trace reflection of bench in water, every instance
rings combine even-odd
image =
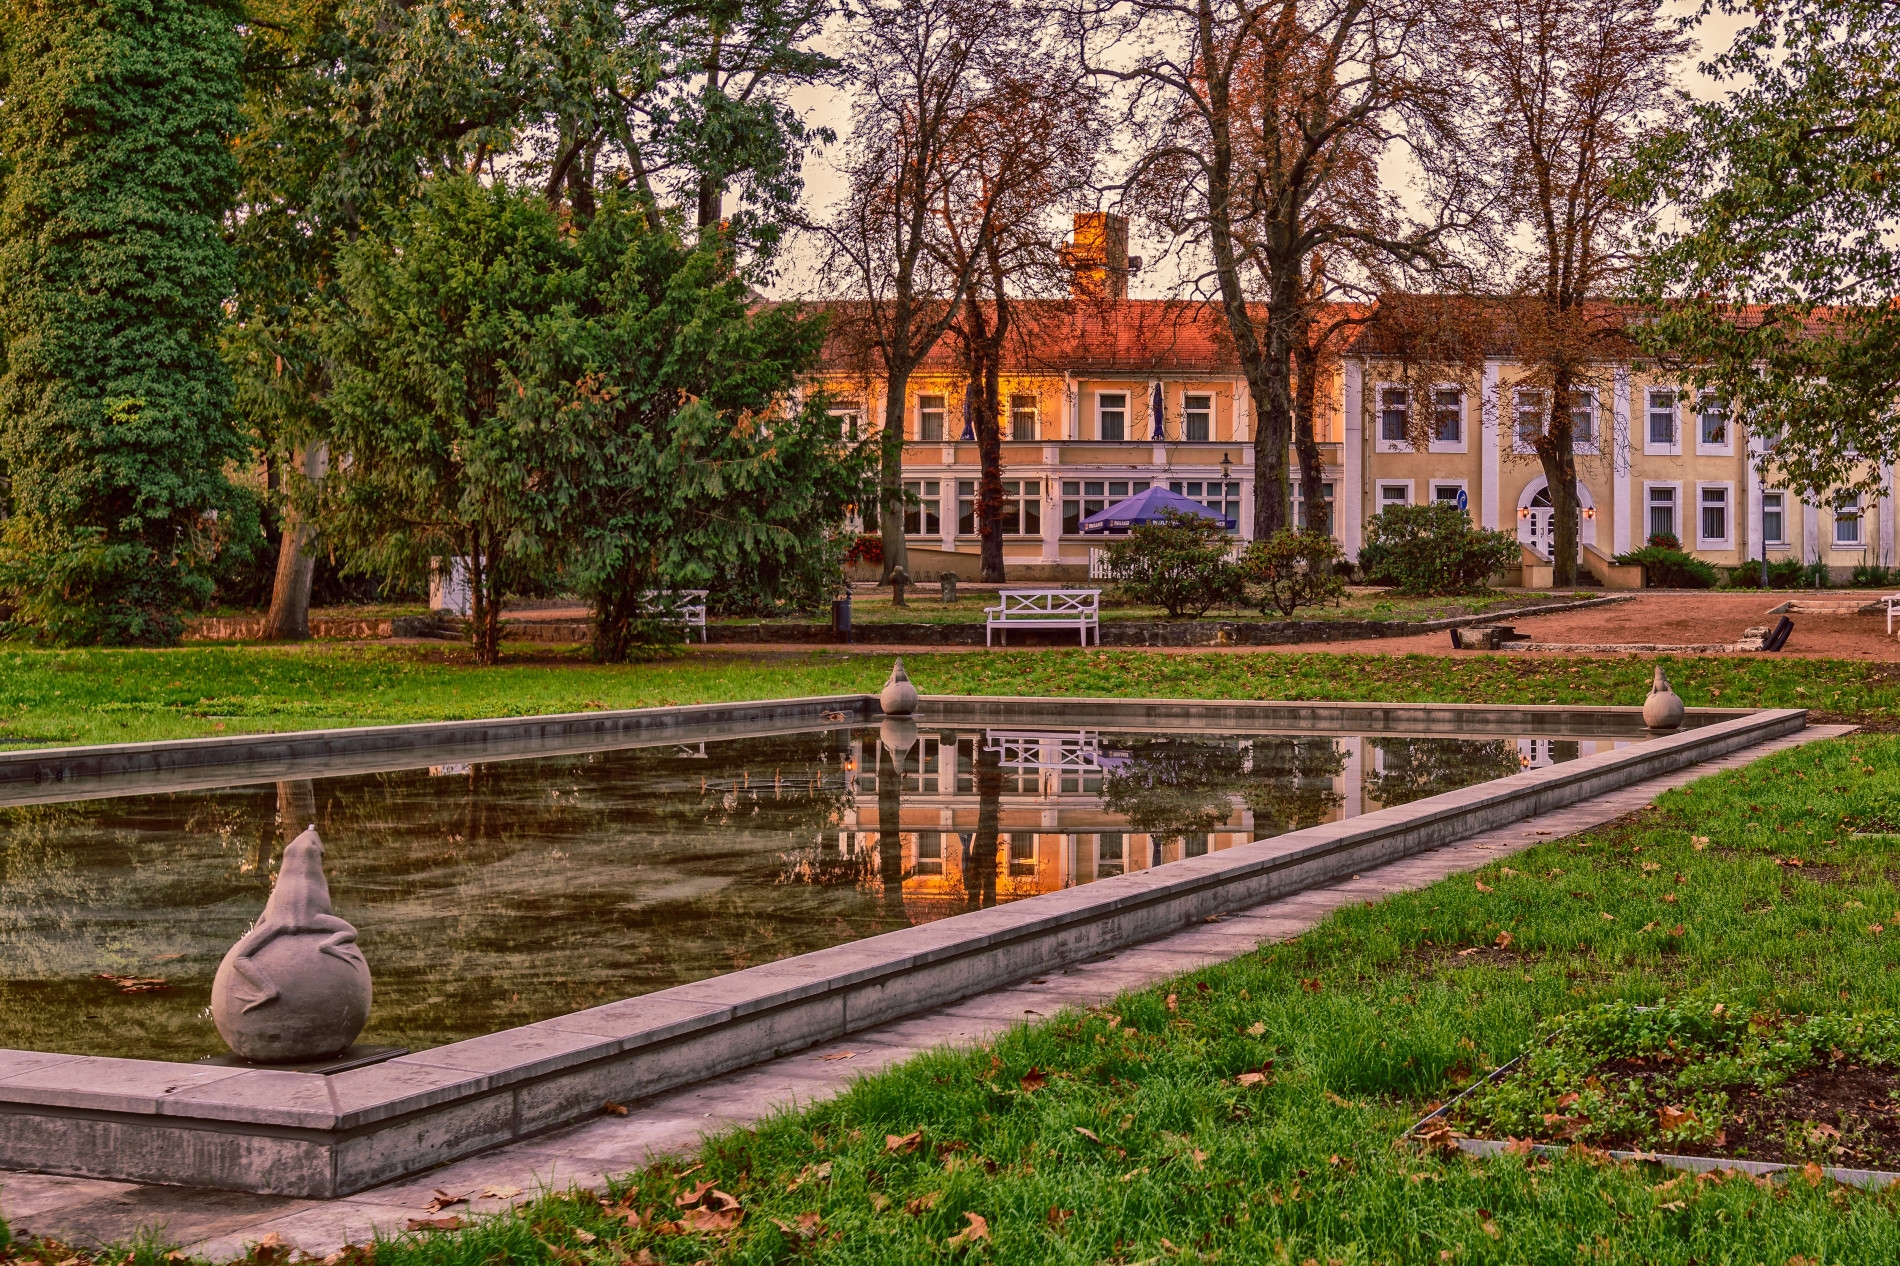
[[[1126,754],[1102,751],[1099,733],[1084,730],[1068,731],[1020,731],[986,730],[984,737],[985,750],[999,754],[999,764],[1005,768],[1047,770],[1099,770],[1113,773],[1127,763]]]

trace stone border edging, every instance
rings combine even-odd
[[[0,804],[6,789],[85,780],[206,770],[222,770],[222,786],[249,766],[269,766],[275,776],[295,776],[287,771],[297,762],[413,756],[422,752],[447,757],[469,748],[502,745],[571,744],[576,740],[615,739],[686,732],[714,738],[740,727],[810,721],[822,725],[825,712],[845,712],[853,722],[881,717],[874,694],[850,694],[787,699],[744,701],[465,720],[232,735],[192,739],[0,751]],[[129,794],[130,788],[114,788],[104,794]]]
[[[1800,1174],[1802,1169],[1782,1163],[1753,1161],[1736,1158],[1720,1158],[1597,1149],[1596,1153],[1618,1161],[1647,1162],[1698,1173],[1734,1169],[1754,1177],[1766,1177],[1781,1173]],[[1844,1184],[1876,1189],[1900,1179],[1900,1173],[1885,1171],[1823,1166],[1819,1169],[1823,1176]],[[1510,1144],[1505,1141],[1459,1137],[1455,1140],[1460,1150],[1483,1159],[1504,1153]],[[1571,1148],[1545,1144],[1530,1144],[1530,1150],[1542,1156],[1559,1157],[1569,1153]]]
[[[606,1100],[628,1101],[869,1027],[1158,935],[1215,913],[1250,906],[1801,729],[1806,710],[1762,710],[1604,753],[1156,868],[913,927],[327,1076],[25,1051],[0,1051],[0,1168],[320,1197],[341,1195],[596,1115]]]

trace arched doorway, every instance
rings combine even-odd
[[[1518,535],[1521,542],[1547,557],[1551,557],[1554,522],[1554,514],[1546,478],[1540,476],[1525,486],[1518,503]],[[1579,544],[1596,545],[1596,515],[1594,501],[1586,485],[1579,481],[1577,488],[1581,514],[1579,525]]]

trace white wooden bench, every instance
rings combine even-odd
[[[1046,629],[1074,628],[1079,631],[1081,645],[1088,646],[1089,629],[1094,629],[1096,645],[1100,645],[1099,617],[1101,589],[1075,590],[999,590],[1000,606],[986,607],[986,646],[990,645],[993,631],[1002,630],[1003,645],[1007,645],[1007,633],[1010,628]]]
[[[640,609],[643,614],[660,616],[662,619],[682,623],[689,631],[696,628],[702,643],[707,642],[707,590],[664,591],[643,591],[640,597]]]
[[[1893,625],[1896,612],[1900,610],[1900,593],[1882,596],[1878,601],[1885,607],[1887,626],[1887,632],[1890,636],[1894,631]]]

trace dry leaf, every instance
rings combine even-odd
[[[918,1216],[934,1207],[941,1198],[942,1192],[936,1191],[910,1200],[906,1205],[906,1212],[913,1217]]]
[[[1486,1220],[1481,1225],[1481,1229],[1492,1238],[1496,1239],[1500,1238],[1500,1232],[1495,1222],[1490,1220]]]
[[[1616,917],[1607,912],[1601,912],[1600,916],[1603,921],[1614,921]]]
[[[855,1057],[856,1052],[850,1051],[842,1051],[815,1057],[816,1061],[833,1061],[850,1059]]]
[[[1090,1129],[1083,1127],[1074,1127],[1076,1132],[1089,1140],[1098,1144],[1102,1141],[1098,1135]]]
[[[602,1108],[603,1112],[614,1115],[624,1117],[628,1115],[629,1109],[621,1104],[610,1100],[603,1103]]]
[[[1817,1163],[1809,1162],[1803,1166],[1802,1173],[1811,1185],[1818,1186],[1823,1180],[1825,1176],[1821,1167]]]
[[[429,1213],[437,1213],[443,1209],[454,1205],[467,1203],[467,1196],[452,1195],[438,1188],[433,1190],[433,1198],[424,1206]]]
[[[1262,1036],[1267,1029],[1263,1022],[1256,1022],[1245,1031],[1251,1036],[1256,1037]]]
[[[715,1186],[715,1180],[708,1179],[702,1182],[677,1196],[675,1200],[676,1206],[683,1208],[698,1204]]]
[[[1668,1130],[1679,1129],[1695,1120],[1694,1115],[1681,1105],[1668,1105],[1658,1111],[1658,1124],[1661,1129]]]
[[[575,1228],[572,1233],[577,1240],[584,1244],[591,1244],[597,1242],[598,1237],[592,1233],[583,1229]]]
[[[480,1198],[489,1199],[511,1199],[522,1194],[522,1188],[513,1186],[490,1186],[484,1188],[480,1194]]]
[[[902,1154],[916,1151],[922,1140],[922,1131],[920,1129],[904,1135],[886,1135],[886,1154]]]
[[[1500,948],[1507,948],[1513,943],[1514,938],[1510,932],[1506,931],[1501,931],[1495,939],[1494,944]]]
[[[743,1212],[736,1208],[720,1211],[704,1208],[694,1208],[682,1216],[681,1224],[688,1232],[715,1233],[735,1230],[743,1218]]]
[[[460,1230],[464,1224],[459,1216],[451,1215],[443,1218],[413,1218],[408,1220],[407,1229],[411,1231],[444,1230]]]
[[[1053,1230],[1060,1232],[1067,1221],[1074,1216],[1074,1211],[1051,1206],[1047,1212],[1045,1219],[1047,1225]]]
[[[1481,893],[1489,893],[1495,890],[1481,881],[1474,881],[1474,885],[1477,891]]]
[[[1651,921],[1639,930],[1640,933],[1647,933],[1656,929],[1660,925],[1655,921]]]
[[[293,1247],[278,1233],[273,1231],[267,1233],[255,1243],[255,1248],[262,1249],[273,1249]],[[438,1190],[437,1195],[441,1194]]]
[[[1044,1088],[1047,1080],[1046,1076],[1039,1068],[1033,1067],[1020,1078],[1021,1088],[1026,1092],[1033,1092]]]
[[[965,1212],[964,1217],[968,1220],[965,1228],[946,1242],[945,1247],[949,1249],[963,1248],[978,1242],[988,1242],[990,1237],[987,1221],[980,1215],[973,1212]]]
[[[1238,1075],[1236,1080],[1239,1085],[1244,1087],[1265,1085],[1269,1079],[1265,1073],[1254,1071],[1256,1072],[1244,1072]]]
[[[872,1192],[867,1199],[875,1211],[881,1213],[888,1210],[892,1204],[891,1198],[880,1192]]]

